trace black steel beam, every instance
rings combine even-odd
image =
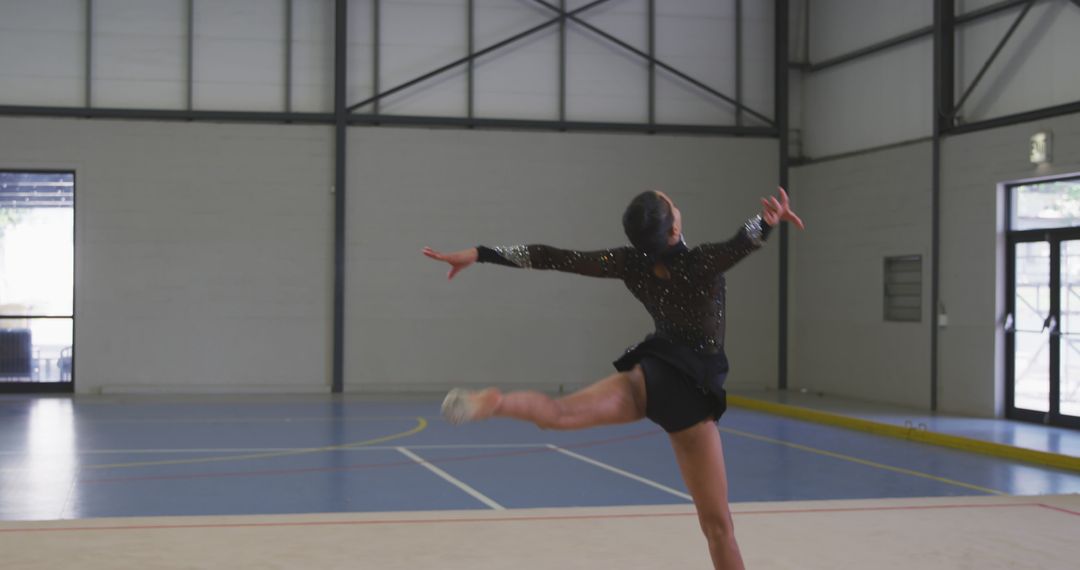
[[[932,90],[934,121],[932,125],[932,138],[938,138],[954,124],[955,94],[955,0],[934,0],[934,12],[933,64]]]
[[[651,125],[656,124],[656,69],[655,46],[655,0],[648,0],[647,5],[647,49],[648,73],[647,96],[647,122]]]
[[[85,0],[85,35],[84,58],[85,68],[84,72],[85,78],[85,107],[92,107],[92,64],[93,10],[93,0]]]
[[[626,42],[577,17],[575,14],[581,9],[565,14],[567,18],[582,27],[636,55],[649,63],[664,70],[710,94],[715,96],[757,118],[768,125],[774,125],[774,120],[742,104],[734,99],[675,68],[638,49]],[[559,8],[544,0],[532,0],[558,13]]]
[[[845,63],[907,43],[933,34],[933,26],[928,26],[878,42],[869,46],[816,63],[808,63],[802,68],[810,72],[816,72]]]
[[[734,42],[735,44],[734,49],[735,99],[740,106],[742,103],[742,6],[742,0],[735,0]],[[735,107],[735,126],[741,126],[743,122],[742,110],[739,105]]]
[[[954,97],[955,69],[955,0],[934,0],[933,74],[932,78],[933,100],[931,208],[931,257],[930,342],[930,411],[936,411],[938,407],[938,364],[940,285],[940,202],[942,175],[942,139],[944,133],[951,124]]]
[[[187,12],[186,29],[186,69],[185,84],[186,92],[185,96],[186,100],[186,109],[190,112],[193,108],[193,77],[194,65],[193,61],[194,55],[194,0],[187,0],[186,5]]]
[[[335,0],[334,67],[334,116],[335,138],[334,175],[334,265],[333,276],[332,375],[331,390],[333,394],[343,392],[344,329],[345,237],[346,155],[347,116],[346,105],[347,8],[348,0]]]
[[[0,320],[34,319],[47,319],[60,320],[65,319],[70,320],[74,318],[73,315],[39,315],[35,314],[27,315],[19,315],[12,314],[8,315],[0,315]],[[73,204],[69,203],[66,207],[70,208]]]
[[[32,394],[55,393],[69,393],[74,392],[74,381],[45,382],[2,381],[0,382],[0,394]],[[72,373],[74,378],[74,364]]]
[[[439,117],[361,114],[353,113],[348,116],[349,125],[386,125],[499,129],[616,132],[718,135],[771,138],[776,136],[776,130],[771,127],[750,127],[693,125],[689,124],[659,124],[571,121],[558,121],[511,119]]]
[[[988,16],[996,14],[1000,12],[1006,11],[1024,4],[1028,0],[1006,0],[1001,2],[958,15],[954,15],[954,25],[958,26],[963,25],[980,20]]]
[[[372,65],[372,76],[373,94],[379,95],[380,91],[381,61],[381,0],[372,0],[373,51],[372,56],[373,60]],[[380,101],[378,97],[373,100],[373,106],[372,113],[376,115],[380,113]],[[351,113],[355,107],[351,107],[346,110]]]
[[[1080,114],[1080,100],[1076,102],[989,119],[949,127],[945,134],[950,135],[957,135],[1044,119],[1071,114]]]
[[[933,137],[927,136],[893,143],[856,150],[817,157],[802,157],[792,158],[790,162],[790,166],[801,166],[815,164],[849,158],[876,153],[886,150],[908,146],[920,143],[931,142]]]
[[[293,5],[293,0],[285,0],[284,7],[285,34],[284,43],[284,110],[289,113],[292,109],[292,31]]]
[[[768,127],[707,126],[675,124],[657,124],[572,121],[547,121],[543,120],[466,118],[361,114],[349,114],[346,121],[350,125],[393,125],[427,127],[452,127],[498,129],[608,132],[664,133],[772,138],[776,136],[775,128]],[[66,107],[48,107],[0,105],[0,116],[8,116],[177,121],[259,123],[335,124],[335,115],[331,113],[212,111],[200,111]]]
[[[779,185],[788,190],[789,178],[788,102],[789,18],[789,7],[788,0],[775,0],[775,62],[774,66],[775,112],[779,151]],[[788,341],[789,307],[788,302],[789,280],[789,231],[788,224],[781,224],[779,230],[779,288],[778,311],[779,323],[778,346],[778,389],[785,390],[788,386]]]
[[[1028,0],[1022,10],[1014,20],[1005,34],[996,46],[989,57],[980,69],[972,82],[953,107],[950,113],[952,117],[956,116],[961,108],[1002,50],[1008,41],[1029,12],[1036,0]]]
[[[384,92],[380,92],[376,76],[374,95],[348,107],[347,111],[351,113],[363,106],[374,103],[377,111],[377,104],[379,100],[413,86],[501,48],[521,40],[562,21],[570,15],[580,13],[610,1],[611,0],[595,0],[570,12],[530,28],[465,57],[457,59],[452,62],[392,88]],[[376,33],[375,52],[378,53],[378,33]],[[374,0],[377,18],[377,8],[379,0]],[[378,57],[376,57],[376,70],[378,66]],[[376,20],[376,30],[378,30],[378,25]]]
[[[470,119],[474,117],[474,85],[475,81],[474,70],[474,60],[470,59],[467,65],[467,115]],[[467,0],[467,55],[473,54],[475,40],[474,9],[474,0]]]
[[[815,72],[848,62],[923,38],[932,36],[935,28],[931,25],[887,39],[869,46],[816,63],[795,63],[790,66],[811,72]],[[1025,4],[1029,0],[1006,0],[995,4],[960,15],[953,16],[954,27],[969,24],[983,19],[987,17]]]
[[[290,122],[296,123],[333,124],[334,116],[329,113],[300,113],[188,110],[167,110],[112,108],[56,107],[0,105],[0,116],[25,116],[111,119],[225,122],[264,123]]]
[[[565,14],[566,10],[565,6],[566,0],[559,0],[561,13],[559,25],[559,110],[558,119],[561,123],[566,121],[566,44],[567,39],[566,34],[566,21]]]

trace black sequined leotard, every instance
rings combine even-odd
[[[636,298],[640,300],[655,322],[655,337],[661,338],[704,355],[723,354],[725,327],[725,272],[750,253],[760,248],[771,228],[758,215],[746,222],[737,234],[727,242],[707,243],[690,249],[680,243],[664,254],[661,260],[668,270],[669,278],[661,278],[653,272],[658,260],[630,247],[585,252],[559,249],[543,245],[523,245],[491,248],[480,246],[478,261],[522,268],[554,270],[596,277],[621,279]]]

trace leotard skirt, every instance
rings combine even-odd
[[[723,386],[728,370],[728,363],[724,351],[714,354],[701,354],[689,348],[651,334],[644,341],[629,348],[613,365],[620,371],[627,371],[640,364],[645,377],[646,393],[646,417],[670,433],[689,428],[707,419],[718,420],[726,409],[726,393]]]

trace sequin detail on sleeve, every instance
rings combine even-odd
[[[499,246],[491,248],[502,257],[516,266],[520,268],[528,269],[532,267],[530,255],[528,250],[528,246],[524,245],[517,245],[513,246]]]
[[[763,228],[763,220],[760,215],[756,215],[745,222],[744,227],[747,236],[752,244],[756,247],[760,247],[764,243]]]

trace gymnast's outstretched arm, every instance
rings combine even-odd
[[[699,246],[705,260],[719,272],[724,272],[754,251],[761,248],[771,231],[772,227],[784,221],[789,221],[804,230],[803,221],[791,210],[788,197],[782,186],[779,190],[779,197],[762,198],[763,209],[761,213],[747,220],[734,237],[724,242],[707,243]]]
[[[553,270],[600,278],[623,278],[627,256],[633,249],[629,247],[625,247],[586,252],[561,249],[543,245],[518,245],[494,247],[479,246],[452,253],[443,253],[427,248],[422,251],[427,257],[448,263],[452,266],[447,278],[453,278],[457,273],[474,263],[491,263],[518,268]]]

